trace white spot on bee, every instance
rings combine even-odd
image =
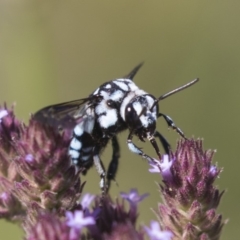
[[[74,149],[75,150],[80,150],[82,146],[82,143],[78,140],[75,138],[73,138],[70,143],[70,147]]]
[[[139,114],[140,116],[141,111],[142,113],[143,108],[140,102],[134,102],[133,104],[133,108],[134,108],[138,116]]]
[[[89,118],[90,117],[94,116],[94,113],[93,108],[92,110],[89,106],[86,110],[86,114]]]
[[[141,153],[141,150],[140,150],[131,142],[126,143],[128,144],[128,146],[129,150],[133,152],[134,153],[141,155],[142,151]]]
[[[106,112],[108,109],[105,103],[103,102],[101,102],[95,109],[97,115],[99,115],[105,113],[106,113]]]
[[[152,106],[154,103],[154,98],[148,95],[146,95],[146,99],[148,103],[148,106],[151,107],[152,107]]]
[[[72,161],[74,165],[77,165],[78,164],[78,160],[74,159]]]
[[[104,189],[105,185],[104,177],[103,179],[102,177],[99,183],[100,188],[103,189]]]
[[[135,95],[138,96],[144,95],[147,94],[146,92],[140,89],[138,89],[135,91]]]
[[[135,83],[131,82],[129,83],[128,84],[128,85],[131,91],[135,91],[135,90],[139,89],[136,85]]]
[[[74,134],[79,137],[80,136],[83,134],[83,129],[78,125],[76,125],[74,129]]]
[[[113,81],[118,87],[125,91],[129,91],[128,85],[125,83],[121,81],[116,80],[114,81]]]
[[[142,124],[143,127],[146,128],[147,128],[150,122],[149,121],[148,116],[146,116],[142,115],[140,118],[140,120]]]
[[[115,124],[117,121],[118,120],[117,115],[116,109],[108,109],[108,110],[105,115],[100,116],[98,120],[101,127],[106,129],[111,126]]]
[[[95,119],[92,117],[88,117],[88,119],[89,120],[85,121],[84,127],[84,131],[90,134],[92,133],[94,127]]]
[[[71,158],[75,159],[79,158],[80,154],[78,151],[70,149],[69,152],[69,156],[70,154]]]
[[[93,95],[97,95],[99,91],[99,88],[95,90],[93,94]]]
[[[140,119],[141,122],[143,127],[145,128],[149,127],[149,125],[155,122],[156,122],[157,118],[156,117],[156,112],[152,113],[154,112],[147,111],[146,114],[141,116]]]
[[[123,78],[119,78],[121,79],[117,79],[118,81],[125,82],[132,82],[132,80]]]
[[[124,95],[123,91],[119,90],[115,91],[110,97],[110,99],[114,101],[118,101],[124,97]]]
[[[155,120],[157,120],[157,116],[156,107],[154,107],[153,110],[152,115]]]
[[[103,91],[100,92],[101,96],[103,96],[104,99],[96,106],[95,111],[97,115],[104,114],[102,113],[107,114],[108,114],[108,111],[111,110],[107,104],[107,100],[112,99],[110,100],[116,101],[120,101],[124,96],[124,92],[120,90],[115,91],[110,97],[109,94],[107,92]]]
[[[82,156],[81,159],[83,161],[87,161],[90,157],[90,155],[85,155],[87,156]]]
[[[106,99],[105,100],[109,99],[109,93],[107,91],[103,90],[101,90],[99,94],[104,98],[102,99]]]

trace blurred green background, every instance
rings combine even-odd
[[[224,170],[217,182],[220,189],[226,191],[219,209],[225,219],[230,219],[223,232],[222,239],[239,239],[240,233],[239,186],[240,176],[239,172],[240,164],[236,151],[239,146],[239,123],[240,114],[238,109],[240,97],[240,41],[239,14],[240,4],[238,0],[222,1],[216,0],[156,1],[124,0],[120,1],[54,0],[0,0],[0,100],[1,104],[5,101],[10,105],[16,102],[16,115],[27,123],[30,114],[46,105],[85,97],[102,83],[108,80],[123,76],[142,60],[146,63],[135,78],[136,84],[157,97],[199,76],[200,82],[194,86],[161,102],[161,111],[171,116],[188,137],[194,136],[204,138],[205,148],[218,149],[214,159]],[[141,204],[139,223],[148,224],[150,219],[156,219],[150,208],[156,208],[160,199],[155,181],[160,181],[157,175],[149,175],[147,163],[139,157],[130,153],[125,144],[127,135],[123,133],[120,137],[122,154],[117,181],[119,186],[112,184],[111,195],[116,198],[120,191],[128,191],[133,187],[137,187],[141,193],[150,192],[150,197]],[[0,239],[22,239],[23,233],[15,226],[0,220]],[[99,193],[99,178],[95,170],[91,169],[86,177],[87,183],[84,192]],[[178,135],[172,131],[168,131],[165,123],[161,118],[158,123],[158,128],[167,138],[174,149]],[[102,156],[105,166],[109,162],[111,151],[109,146]],[[154,152],[148,144],[139,143],[149,154]]]

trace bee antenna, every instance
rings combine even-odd
[[[132,70],[130,70],[132,71],[125,76],[123,77],[127,79],[133,80],[134,77],[138,71],[142,66],[144,62],[143,62],[139,64]]]
[[[160,96],[160,97],[155,100],[151,108],[149,109],[152,110],[153,108],[159,101],[164,99],[178,92],[187,88],[191,86],[200,80],[198,79],[200,78],[197,78],[188,83],[184,85],[169,92]]]

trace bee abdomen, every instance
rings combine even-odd
[[[89,133],[85,132],[82,128],[77,125],[74,129],[73,133],[73,137],[70,143],[69,150],[69,154],[72,160],[73,164],[77,165],[80,167],[86,164],[92,157],[94,147],[92,138]]]

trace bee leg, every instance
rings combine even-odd
[[[115,136],[114,135],[111,141],[112,141],[112,147],[113,149],[112,158],[108,168],[107,175],[107,184],[108,188],[107,191],[110,187],[110,184],[112,180],[115,180],[115,176],[118,168],[118,166],[120,155],[120,149],[117,137]]]
[[[164,118],[168,125],[170,127],[174,130],[176,130],[179,135],[185,139],[187,139],[184,134],[182,130],[176,126],[171,118],[167,115],[160,113],[159,113],[158,117],[162,117],[161,116]]]
[[[161,143],[164,149],[164,151],[167,152],[165,153],[169,155],[169,154],[171,147],[167,140],[164,138],[162,134],[157,131],[154,133],[154,136],[159,138],[159,140]]]
[[[158,155],[159,159],[162,159],[162,157],[158,146],[155,138],[153,137],[155,136],[149,135],[148,134],[147,138],[150,142],[155,150],[156,154]]]
[[[133,134],[134,133],[130,132],[127,139],[127,143],[129,150],[136,154],[140,155],[141,156],[145,159],[146,159],[150,162],[152,162],[155,160],[146,154],[138,147],[132,142]]]
[[[101,179],[100,182],[100,186],[102,193],[103,198],[106,192],[107,192],[107,188],[105,178],[106,175],[104,167],[100,158],[98,154],[97,154],[93,156],[93,159],[95,167]]]

